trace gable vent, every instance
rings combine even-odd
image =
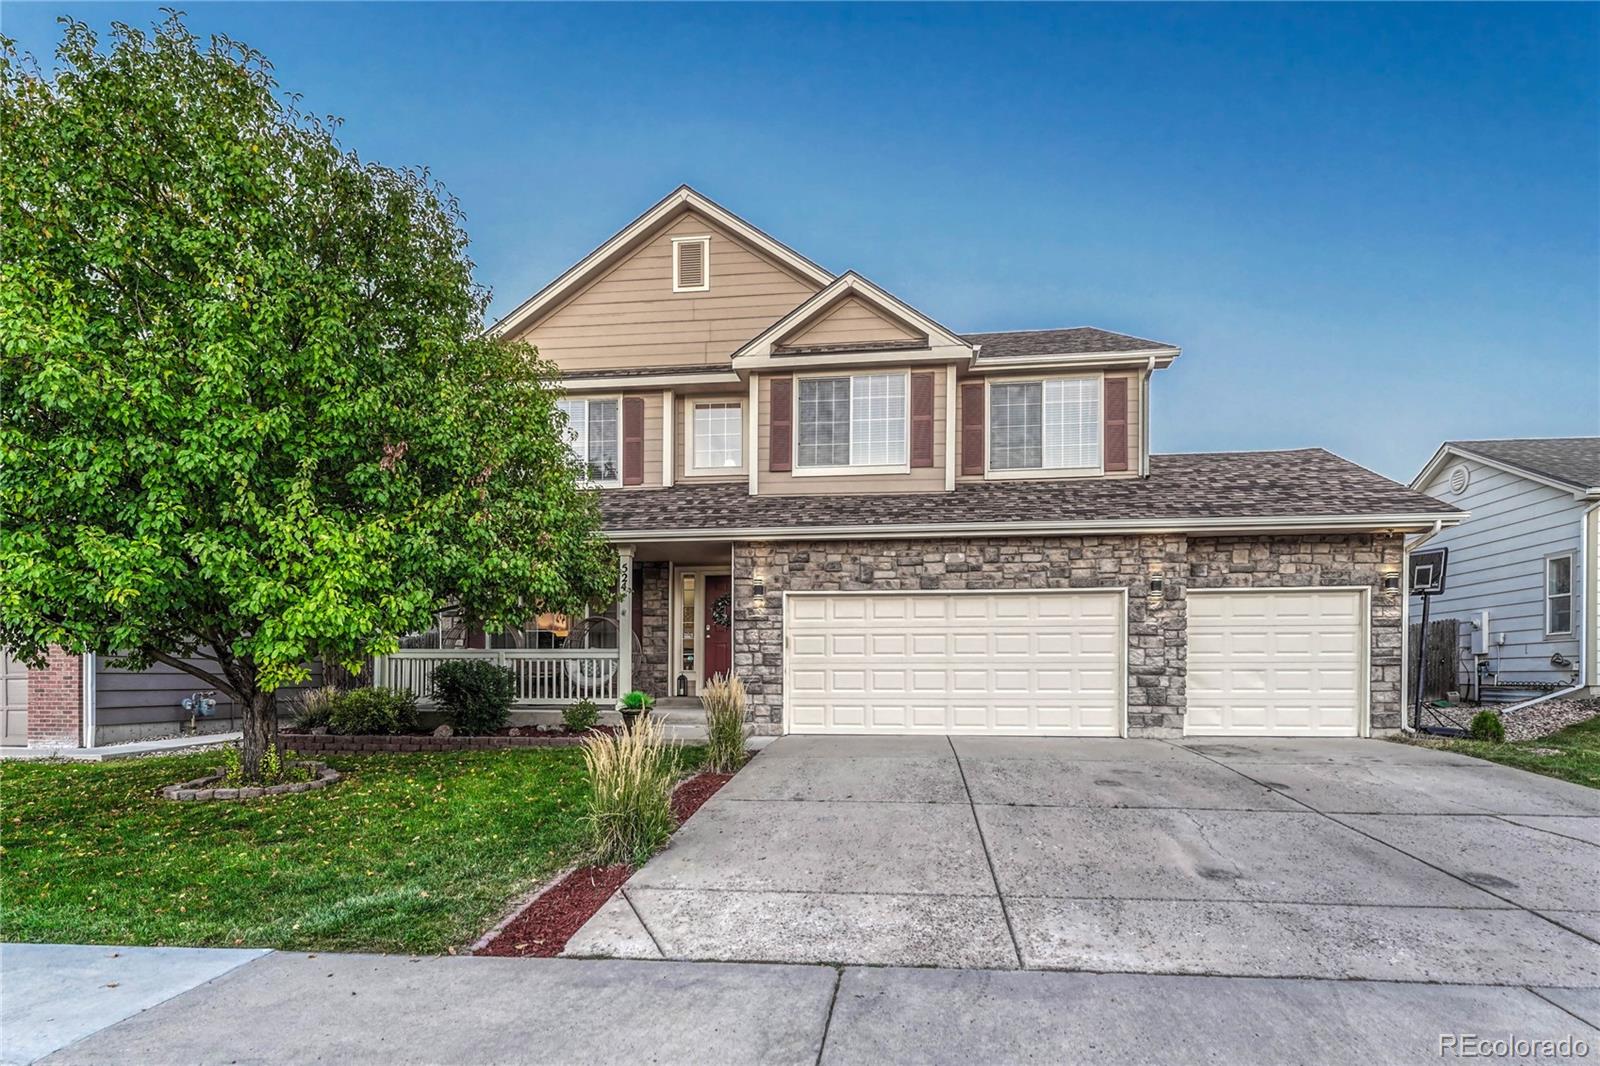
[[[709,289],[709,237],[673,238],[673,292],[705,291]]]
[[[1456,495],[1460,495],[1466,491],[1470,484],[1470,470],[1464,463],[1456,466],[1450,471],[1449,482],[1451,492]]]

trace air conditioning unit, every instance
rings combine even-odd
[[[1490,613],[1487,609],[1477,613],[1470,623],[1472,628],[1471,643],[1472,655],[1488,655],[1490,648]]]

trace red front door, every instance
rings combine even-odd
[[[731,669],[731,578],[727,575],[707,575],[704,580],[704,654],[702,680],[709,681],[719,674],[728,674]]]

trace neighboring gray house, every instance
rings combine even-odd
[[[1460,683],[1468,687],[1480,661],[1488,683],[1548,689],[1595,685],[1599,603],[1595,565],[1600,503],[1600,437],[1446,441],[1413,481],[1411,487],[1470,512],[1466,522],[1443,531],[1426,546],[1450,548],[1446,592],[1432,601],[1432,618],[1457,618],[1461,624]]]

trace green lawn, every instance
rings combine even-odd
[[[517,894],[579,856],[583,845],[579,818],[587,787],[581,751],[573,747],[513,751],[330,757],[346,778],[329,790],[240,803],[179,803],[155,798],[157,787],[199,775],[219,762],[216,752],[98,764],[4,762],[0,776],[0,939],[15,941],[205,945],[433,953],[472,942]]]
[[[1419,738],[1416,743],[1472,756],[1600,789],[1600,716],[1570,726],[1552,735],[1534,740],[1497,744],[1454,738]]]

